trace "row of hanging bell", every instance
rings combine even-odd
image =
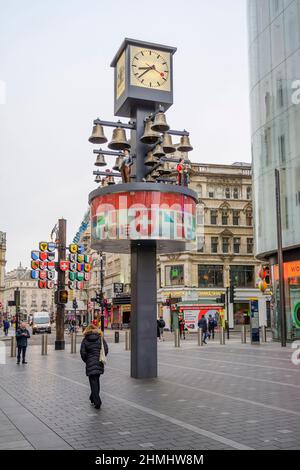
[[[121,150],[130,149],[130,143],[127,141],[125,129],[120,127],[116,127],[113,131],[112,138],[107,147],[112,150]],[[92,134],[88,140],[94,144],[102,144],[107,142],[108,140],[104,134],[103,127],[101,124],[95,124],[93,128]]]
[[[119,171],[122,165],[124,158],[123,156],[118,156],[115,161],[115,163],[113,167],[113,170],[118,171]]]

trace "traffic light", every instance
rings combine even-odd
[[[270,285],[270,268],[271,267],[267,266],[264,268],[265,272],[265,276],[264,278],[267,285]]]
[[[99,293],[97,293],[96,296],[96,302],[100,305],[102,301],[103,294]]]
[[[234,303],[235,295],[235,287],[232,283],[230,286],[230,299],[229,297],[230,303]]]
[[[73,308],[75,311],[78,307],[77,300],[75,299],[77,298],[73,299]]]
[[[68,291],[66,290],[59,290],[58,295],[58,303],[61,304],[66,304],[68,301]]]

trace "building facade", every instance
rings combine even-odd
[[[261,259],[268,260],[272,267],[273,295],[272,323],[274,339],[281,339],[280,322],[276,222],[275,169],[280,169],[282,233],[284,256],[284,272],[287,321],[287,339],[292,340],[300,335],[300,164],[300,0],[248,0],[250,87],[254,201],[256,254]]]
[[[166,304],[167,300],[174,302],[185,312],[186,320],[192,330],[196,327],[199,313],[220,312],[223,306],[217,300],[232,283],[236,288],[234,303],[228,303],[228,315],[224,313],[229,322],[231,328],[237,328],[241,325],[249,322],[250,308],[250,303],[254,298],[258,299],[261,325],[268,324],[270,320],[269,313],[269,297],[261,293],[257,286],[260,262],[254,258],[252,211],[252,191],[251,164],[238,163],[232,165],[192,164],[189,187],[198,193],[199,203],[197,210],[197,242],[191,250],[183,253],[160,255],[158,263],[158,307],[167,319],[167,323],[172,324],[171,310]]]
[[[12,318],[15,314],[15,307],[12,306],[8,306],[8,301],[14,300],[14,292],[18,287],[20,291],[20,308],[21,320],[27,320],[29,315],[37,311],[46,311],[54,315],[54,291],[51,289],[39,289],[37,280],[31,279],[31,270],[22,266],[20,262],[19,267],[9,272],[5,276],[5,285],[3,297],[4,301],[4,314]]]

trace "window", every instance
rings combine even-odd
[[[226,188],[225,189],[225,197],[226,199],[230,199],[231,195],[230,197],[230,188],[228,187]]]
[[[239,238],[234,238],[233,245],[233,250],[235,254],[239,254],[240,250],[240,245],[241,239]]]
[[[223,210],[222,213],[222,225],[228,225],[228,214],[227,210]]]
[[[277,109],[280,108],[282,108],[284,105],[283,85],[282,79],[278,79],[277,82]]]
[[[240,212],[238,210],[234,210],[233,213],[233,225],[238,226],[239,224],[239,216]]]
[[[249,201],[252,197],[252,190],[251,186],[248,186],[246,192],[247,196],[246,196]]]
[[[223,237],[222,240],[222,252],[224,253],[228,253],[229,251],[229,238],[227,237]]]
[[[246,225],[248,226],[252,226],[252,210],[247,210],[246,213]]]
[[[286,160],[286,150],[285,141],[285,137],[286,136],[282,135],[278,137],[278,141],[279,155],[279,159],[281,163],[284,163]]]
[[[211,240],[211,252],[214,253],[218,253],[218,237],[212,237]]]
[[[174,266],[166,266],[165,270],[166,280],[166,285],[172,286],[173,285],[184,285],[184,266],[182,265],[178,265]]]
[[[197,206],[197,221],[196,219],[197,225],[203,226],[204,224],[204,208],[202,204],[198,205]]]
[[[253,252],[253,238],[247,238],[247,252],[248,254],[252,254]]]
[[[208,194],[209,198],[214,198],[214,191],[210,190]]]
[[[198,283],[199,287],[206,288],[210,288],[223,287],[223,265],[198,265]]]
[[[238,199],[239,197],[239,189],[235,187],[233,190],[233,197],[234,199]]]
[[[216,225],[217,223],[217,210],[211,210],[210,213],[211,223],[212,225]]]
[[[202,198],[202,187],[199,183],[196,187],[196,191],[199,198]]]
[[[205,238],[204,236],[198,236],[197,239],[197,252],[203,253],[204,252],[204,248]]]
[[[231,283],[237,287],[251,288],[254,287],[254,266],[231,266],[230,269],[230,275]]]

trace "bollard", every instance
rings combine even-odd
[[[72,333],[71,336],[71,353],[76,353],[76,333]]]
[[[241,341],[244,345],[246,342],[246,326],[244,325],[242,325],[241,332]]]
[[[42,344],[41,355],[47,355],[48,340],[48,336],[47,334],[43,334],[42,337]]]
[[[266,327],[267,326],[263,325],[261,327],[261,341],[262,343],[266,343],[267,342],[266,333]]]
[[[131,350],[131,332],[130,330],[126,330],[125,333],[125,350],[127,350],[127,351]]]
[[[198,328],[198,346],[203,346],[203,332],[202,328]]]
[[[119,331],[115,331],[115,343],[119,343]]]
[[[225,332],[223,327],[220,327],[220,343],[221,345],[225,345]]]
[[[175,347],[180,347],[180,333],[179,329],[175,329],[174,332],[174,343]]]
[[[11,357],[16,357],[16,337],[13,335],[11,338]]]

